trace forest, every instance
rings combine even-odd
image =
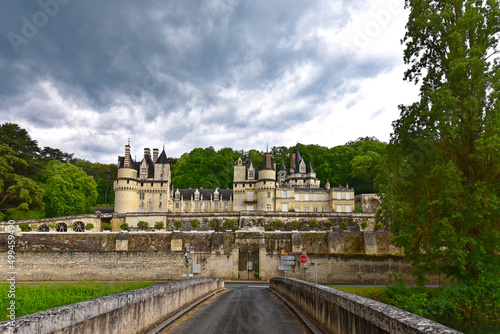
[[[112,206],[114,202],[113,182],[117,176],[117,165],[87,161],[57,148],[39,147],[38,142],[32,138],[26,129],[21,128],[18,124],[6,123],[0,125],[0,220],[52,217],[93,212],[92,206]],[[355,188],[356,193],[372,193],[377,192],[374,182],[385,154],[387,144],[371,137],[365,137],[332,148],[316,145],[307,145],[299,144],[289,147],[280,146],[269,148],[278,169],[282,162],[290,168],[290,154],[299,150],[307,165],[311,164],[323,187],[328,179],[333,186],[348,184]],[[234,162],[241,156],[247,163],[251,160],[260,168],[265,152],[252,149],[248,151],[226,148],[216,150],[212,147],[194,149],[178,158],[169,158],[172,168],[172,183],[175,188],[232,188]]]

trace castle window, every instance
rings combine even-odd
[[[141,168],[141,178],[145,179],[147,177],[147,173],[146,168]]]
[[[228,209],[226,208],[228,208],[228,203],[226,202],[224,202],[224,208]]]
[[[247,194],[247,200],[252,201],[253,201],[253,191],[248,191]]]
[[[346,200],[349,200],[350,198],[350,194],[348,191],[346,194]]]
[[[161,210],[162,206],[162,202],[159,202],[159,207]]]
[[[271,192],[267,192],[267,198],[270,198],[271,196]]]
[[[345,208],[345,212],[351,212],[351,206],[350,205],[346,205]]]
[[[161,183],[160,186],[163,187],[163,183]]]
[[[199,193],[195,193],[195,200],[199,200]]]
[[[179,208],[179,203],[177,203],[179,202],[175,203],[175,208]]]
[[[326,207],[322,207],[322,212],[327,212],[327,208]]]
[[[208,209],[209,205],[209,203],[207,202],[205,202],[205,209]]]
[[[214,205],[215,208],[218,208],[218,202],[215,202]]]
[[[189,203],[187,202],[186,201],[185,206],[186,209],[189,208]]]
[[[318,195],[317,194],[313,194],[313,200],[316,201],[318,200]]]
[[[144,200],[145,196],[145,194],[144,193],[140,193],[139,195],[139,199],[142,200]]]
[[[300,173],[305,173],[305,164],[301,164],[300,167]]]
[[[304,201],[309,201],[309,194],[305,194],[304,197]]]
[[[286,191],[282,191],[281,194],[282,196],[280,197],[284,198],[288,198],[288,192]]]
[[[127,180],[127,184],[129,184],[129,180]]]
[[[342,206],[341,205],[337,205],[336,208],[336,212],[344,212],[342,210]]]
[[[214,194],[214,199],[217,200],[219,199],[219,194],[217,193]]]
[[[322,200],[325,201],[327,200],[327,195],[326,194],[322,194]]]
[[[151,183],[151,187],[155,186],[153,185],[155,184]]]
[[[199,202],[195,202],[195,208],[199,208]]]
[[[317,207],[313,207],[313,212],[318,212],[318,208]]]
[[[269,213],[271,210],[271,204],[267,204],[266,209]]]
[[[248,174],[249,178],[252,178],[253,180],[254,176],[254,171],[249,171]]]
[[[308,207],[304,207],[304,212],[309,212],[309,208]]]
[[[144,183],[141,183],[141,187],[144,186]]]
[[[163,180],[163,174],[164,173],[160,174],[160,179]]]
[[[178,200],[180,199],[180,193],[176,193],[175,195],[175,199]]]
[[[341,192],[337,192],[337,200],[341,200],[342,198],[342,193]]]
[[[162,193],[159,194],[160,200],[162,197]]]

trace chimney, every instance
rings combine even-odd
[[[296,157],[295,153],[292,153],[290,156],[290,169],[292,173],[295,170],[296,166]]]
[[[150,155],[150,149],[148,148],[144,148],[144,156],[149,155]]]
[[[266,168],[272,168],[271,153],[266,153]]]
[[[157,158],[158,160],[159,150],[156,148],[154,148],[153,151],[153,162],[156,162]]]
[[[125,147],[125,151],[124,166],[126,168],[130,168],[130,145],[127,144]]]

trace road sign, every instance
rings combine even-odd
[[[282,260],[281,263],[281,265],[295,265],[295,261],[290,261]]]
[[[295,256],[281,256],[281,261],[285,261],[283,260],[288,261],[295,260]]]
[[[184,261],[184,265],[187,267],[191,266],[193,262],[194,261],[190,258],[185,258]]]
[[[306,263],[308,259],[307,256],[303,255],[302,254],[299,258],[300,263],[304,264]]]
[[[277,269],[280,270],[289,271],[291,270],[291,266],[287,265],[281,265],[277,266]]]

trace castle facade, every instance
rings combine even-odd
[[[155,148],[152,155],[149,148],[144,148],[144,156],[141,162],[132,160],[129,143],[125,148],[125,156],[118,156],[118,177],[114,183],[115,197],[115,213],[138,212],[212,212],[252,211],[283,212],[330,212],[349,213],[354,211],[354,188],[347,186],[331,187],[327,180],[324,188],[320,188],[320,181],[316,176],[311,164],[307,166],[299,151],[290,156],[290,168],[286,168],[283,161],[278,171],[270,153],[266,153],[260,169],[251,161],[245,165],[241,157],[236,161],[234,166],[233,189],[177,189],[171,182],[171,168],[164,149],[161,153]]]

